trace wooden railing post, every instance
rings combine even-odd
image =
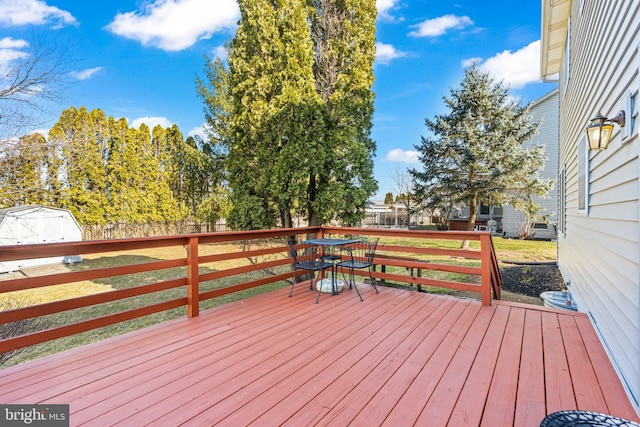
[[[492,243],[489,233],[484,233],[480,236],[481,248],[481,279],[482,287],[481,291],[482,305],[491,306],[491,270],[492,266],[491,259],[491,247]]]
[[[189,237],[189,242],[187,246],[187,297],[188,317],[195,317],[199,315],[199,266],[198,243],[198,236]]]

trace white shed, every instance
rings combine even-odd
[[[10,245],[78,241],[82,240],[82,229],[71,212],[65,209],[55,208],[36,205],[7,208],[0,210],[0,246]],[[0,273],[15,271],[32,266],[65,262],[71,261],[75,262],[80,261],[79,257],[62,257],[58,257],[0,262]]]

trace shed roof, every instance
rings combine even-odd
[[[9,216],[18,216],[25,213],[33,211],[58,211],[62,213],[68,214],[73,220],[76,225],[81,229],[82,228],[72,213],[68,209],[60,208],[38,205],[22,205],[8,208],[0,209],[0,225],[4,222],[5,218]]]

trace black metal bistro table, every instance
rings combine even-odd
[[[324,248],[329,247],[336,248],[346,245],[361,242],[361,239],[347,239],[325,238],[318,238],[316,239],[310,239],[303,242],[306,244],[315,245]],[[337,291],[335,275],[336,274],[332,273],[331,283],[332,289],[332,295],[336,295],[338,293]],[[338,258],[331,258],[332,261]],[[323,250],[323,256],[324,254],[324,249]]]

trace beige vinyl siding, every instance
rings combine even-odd
[[[543,169],[540,173],[541,177],[557,180],[558,174],[558,147],[559,91],[555,89],[531,104],[531,111],[534,121],[542,120],[537,135],[528,143],[524,145],[527,149],[539,143],[544,145],[546,161]],[[534,196],[533,200],[542,207],[541,215],[545,215],[551,223],[557,224],[557,212],[558,186],[556,182],[546,198]],[[513,237],[517,236],[517,228],[527,217],[521,212],[509,205],[505,205],[502,223],[503,231],[506,236]]]
[[[564,235],[559,235],[558,262],[564,278],[571,283],[570,288],[580,311],[588,312],[629,392],[637,410],[640,397],[640,166],[638,160],[639,144],[637,132],[623,140],[624,132],[616,125],[611,143],[607,151],[589,152],[587,213],[579,213],[577,209],[577,144],[584,136],[584,130],[590,119],[600,112],[610,118],[620,110],[627,108],[627,93],[638,90],[638,47],[640,43],[640,2],[585,0],[581,14],[579,2],[573,2],[571,16],[570,79],[560,76],[561,93],[560,134],[560,164],[566,164],[566,222]]]

